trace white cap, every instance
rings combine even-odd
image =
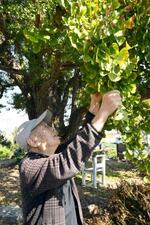
[[[27,151],[28,149],[27,139],[28,139],[30,135],[32,130],[36,127],[43,121],[47,123],[47,124],[51,122],[52,117],[52,113],[48,110],[45,110],[47,111],[43,111],[45,112],[41,114],[38,118],[30,120],[25,122],[18,128],[15,140],[16,140],[16,143],[23,149]]]

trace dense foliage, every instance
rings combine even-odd
[[[116,89],[120,90],[123,98],[123,105],[113,119],[109,120],[106,126],[107,129],[117,128],[122,134],[127,147],[126,153],[126,157],[137,163],[143,171],[147,173],[146,181],[150,180],[150,152],[143,140],[143,133],[146,134],[150,133],[149,125],[150,121],[150,104],[149,100],[150,94],[150,47],[149,43],[150,37],[150,21],[149,19],[150,9],[148,0],[92,0],[94,1],[86,0],[30,0],[26,1],[20,0],[3,0],[0,9],[0,68],[1,72],[0,83],[0,87],[1,97],[7,89],[17,85],[21,89],[21,94],[15,94],[13,97],[15,107],[23,109],[25,108],[30,118],[33,118],[39,114],[48,107],[53,111],[55,125],[62,136],[74,133],[88,104],[88,100],[90,93],[97,91],[104,93],[109,90]],[[66,124],[66,110],[71,110],[67,114],[68,120]]]
[[[0,159],[2,159],[11,158],[13,155],[16,148],[16,146],[9,141],[1,131],[0,134]]]

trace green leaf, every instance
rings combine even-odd
[[[69,36],[71,44],[74,48],[78,49],[77,44],[77,37],[78,39],[77,34],[73,33],[72,32],[70,36]]]
[[[121,69],[125,69],[127,65],[127,62],[129,57],[129,53],[127,48],[126,47],[122,49],[121,50],[118,55],[116,59],[116,61],[119,65]]]
[[[130,156],[133,156],[134,154],[133,150],[128,149],[127,151]]]
[[[119,46],[120,46],[124,43],[126,39],[124,35],[124,31],[120,30],[121,31],[116,32],[114,35],[115,38]]]
[[[127,67],[126,68],[125,72],[126,72],[126,74],[128,78],[130,76],[131,79],[134,80],[136,79],[137,76],[135,72],[134,74],[132,72],[135,67],[135,64],[132,63],[128,63]],[[131,73],[132,73],[132,76]],[[131,75],[131,76],[130,75]],[[134,76],[135,75],[135,76]]]
[[[111,71],[113,65],[113,61],[111,57],[110,58],[108,54],[108,57],[105,58],[106,62],[102,63],[104,62],[100,63],[102,64],[103,63],[103,67],[101,67],[106,69],[104,70]]]
[[[74,33],[76,33],[77,34],[80,39],[82,35],[82,34],[79,29],[75,28],[74,29]]]
[[[92,62],[93,61],[91,57],[88,55],[84,55],[83,57],[83,61],[88,62]]]
[[[100,92],[101,92],[101,84],[102,83],[98,82],[98,87],[97,91]]]
[[[119,48],[117,43],[113,43],[111,47],[110,48],[110,53],[111,55],[115,55],[119,54]]]
[[[118,0],[113,0],[112,3],[112,8],[115,9],[119,8],[120,4]]]
[[[113,35],[116,37],[120,37],[124,36],[124,31],[121,30],[117,32]]]
[[[126,120],[128,118],[127,111],[126,111],[124,106],[122,105],[115,113],[113,117],[114,120],[118,121],[122,120]]]
[[[108,76],[110,80],[114,82],[118,82],[121,78],[120,75],[116,74],[110,72],[109,74],[108,72]]]
[[[100,62],[99,55],[99,48],[97,48],[96,53],[96,63],[99,63]]]
[[[133,155],[131,150],[129,150],[125,152],[125,158],[127,158],[127,159],[132,160],[133,159]],[[128,151],[130,151],[128,152]],[[129,152],[131,152],[129,153]],[[131,154],[130,154],[131,153]]]
[[[39,42],[38,38],[36,34],[30,31],[24,30],[23,32],[25,37],[27,38],[25,39],[29,39],[31,42],[35,43],[38,43]]]
[[[114,74],[118,74],[119,77],[121,73],[121,70],[118,64],[117,67],[115,64],[112,69],[112,70]]]
[[[146,166],[146,170],[148,175],[150,175],[150,162],[148,162],[148,164]],[[148,153],[147,151],[147,155],[148,157]]]
[[[91,87],[87,87],[86,90],[87,93],[92,94],[90,93],[95,93],[97,90],[95,88]]]
[[[132,73],[130,76],[130,81],[135,81],[137,77],[137,73],[133,72]],[[128,71],[127,70],[127,72],[128,72]]]
[[[66,7],[65,4],[65,0],[61,0],[61,5],[65,8]]]
[[[121,113],[116,114],[113,118],[115,118],[113,119],[119,121],[123,119],[124,119],[124,114],[120,112]]]
[[[125,89],[127,93],[132,93],[133,95],[136,91],[137,85],[134,83],[131,84],[129,83],[128,82],[125,88]]]
[[[128,43],[126,40],[126,49],[129,50],[133,48],[128,44]]]
[[[142,101],[146,106],[150,107],[150,98]]]
[[[135,94],[133,93],[135,93],[137,88],[136,84],[130,84],[130,89],[131,93]]]
[[[145,176],[144,179],[145,184],[146,183],[150,183],[150,176]]]
[[[108,71],[100,71],[100,76],[104,77],[104,76],[108,75]]]
[[[85,15],[87,11],[87,7],[82,5],[80,8],[80,11],[82,15]]]
[[[37,54],[38,53],[41,51],[41,46],[39,45],[34,45],[32,49],[33,53]]]
[[[50,36],[49,35],[45,35],[42,37],[46,40],[50,40]]]

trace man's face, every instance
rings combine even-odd
[[[60,143],[60,139],[57,134],[57,133],[53,128],[48,126],[45,122],[41,122],[31,133],[30,138],[29,136],[28,143],[29,145],[34,148],[38,148],[38,152],[44,152],[49,154],[53,154],[57,148]]]

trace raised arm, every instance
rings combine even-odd
[[[120,92],[117,90],[112,90],[114,91],[107,92],[102,98],[102,103],[93,120],[92,119],[92,124],[95,129],[99,132],[101,132],[103,128],[105,123],[110,115],[111,115],[120,107],[122,103],[121,102]]]
[[[56,188],[63,184],[66,180],[74,176],[77,172],[81,170],[84,163],[87,161],[95,147],[98,145],[102,137],[98,132],[100,132],[109,116],[121,105],[121,99],[119,91],[112,91],[105,94],[102,98],[102,103],[97,111],[95,116],[93,120],[92,119],[92,124],[87,124],[80,130],[78,132],[72,141],[68,145],[64,147],[63,151],[57,154],[54,154],[48,157],[42,158],[38,156],[36,160],[31,157],[23,162],[20,171],[24,177],[25,172],[28,178],[27,182],[30,187],[31,192],[34,196],[46,190]]]

